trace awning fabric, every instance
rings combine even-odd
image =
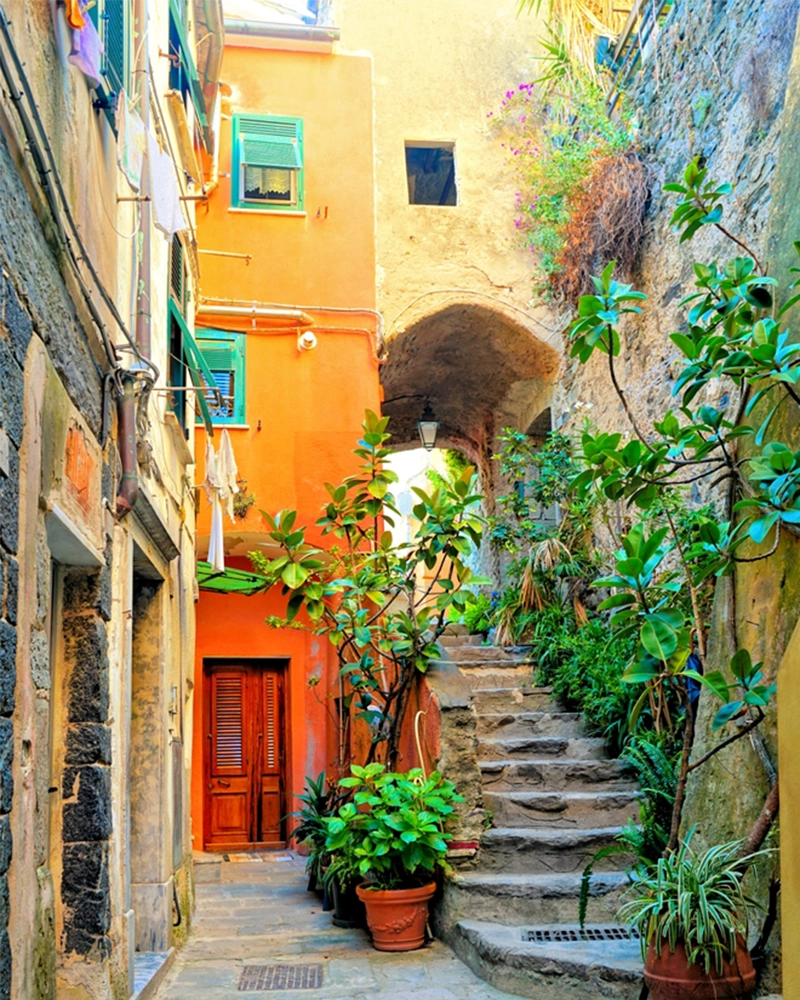
[[[198,586],[202,590],[219,593],[233,593],[252,596],[266,589],[269,585],[269,579],[261,574],[227,567],[223,573],[216,572],[210,563],[198,560],[197,567]]]

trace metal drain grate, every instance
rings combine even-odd
[[[238,991],[243,992],[314,989],[322,987],[322,964],[293,965],[244,966],[238,984]]]
[[[639,934],[636,930],[617,925],[587,927],[581,929],[577,927],[553,928],[534,928],[523,932],[523,941],[537,943],[574,943],[605,941],[618,941],[639,940]]]

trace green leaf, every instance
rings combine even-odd
[[[656,659],[665,662],[676,651],[678,644],[678,635],[672,627],[662,620],[654,617],[649,617],[642,626],[640,636],[642,644],[647,652]]]
[[[296,589],[302,585],[308,577],[308,572],[298,563],[290,562],[284,568],[281,574],[281,578],[285,585],[292,589]]]
[[[712,725],[714,732],[729,722],[745,708],[743,701],[734,701],[723,706],[717,713],[714,718]]]

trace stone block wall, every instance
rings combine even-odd
[[[724,200],[724,224],[785,281],[792,237],[781,223],[787,206],[773,212],[773,199],[781,189],[780,175],[796,177],[796,164],[782,162],[782,139],[790,124],[783,115],[800,6],[800,0],[678,0],[657,36],[654,52],[626,96],[638,125],[642,157],[652,168],[652,188],[639,271],[631,281],[648,295],[641,316],[628,317],[622,329],[622,353],[617,365],[619,379],[640,426],[650,428],[654,419],[681,402],[671,395],[682,360],[668,334],[685,329],[685,313],[678,303],[695,290],[692,261],[722,262],[744,252],[709,226],[682,247],[669,223],[677,197],[662,191],[663,183],[680,180],[685,164],[700,155],[714,180],[735,183],[734,195]],[[738,646],[747,646],[764,665],[767,677],[773,681],[800,612],[800,580],[795,539],[784,539],[771,560],[738,567],[731,600],[728,580],[718,584],[711,618],[707,670],[727,668],[732,630]],[[684,831],[696,825],[695,847],[745,836],[758,816],[774,775],[777,758],[775,710],[761,727],[764,743],[760,748],[750,739],[739,741],[691,776],[684,816]],[[557,424],[577,431],[586,415],[599,430],[630,431],[628,421],[608,379],[606,358],[596,357],[584,368],[567,359],[554,417]],[[712,731],[713,705],[705,694],[701,700],[695,754],[710,748],[721,737]],[[780,933],[771,937],[771,955],[761,987],[767,992],[780,990]],[[697,402],[723,407],[730,403],[732,387],[715,384]],[[755,893],[765,902],[768,880],[778,867],[776,857],[761,866]],[[687,492],[688,503],[721,503],[721,494],[692,486]],[[799,430],[785,414],[772,429],[800,447]]]
[[[645,426],[669,404],[680,355],[667,336],[685,322],[679,301],[693,290],[692,260],[723,260],[741,251],[708,226],[690,244],[680,247],[669,222],[677,198],[660,190],[665,182],[679,181],[686,165],[694,156],[703,156],[713,178],[736,183],[735,194],[725,202],[725,224],[761,254],[765,249],[771,193],[780,144],[782,110],[800,0],[678,0],[657,36],[656,47],[641,75],[631,84],[627,99],[638,127],[642,156],[652,169],[652,182],[640,271],[633,279],[636,287],[649,294],[642,316],[627,319],[619,376],[637,418]],[[588,411],[592,423],[604,428],[623,428],[625,414],[607,379],[605,360],[597,356],[583,369],[573,360],[567,360],[553,413],[555,425],[577,425]]]
[[[11,983],[11,952],[8,933],[9,905],[8,873],[12,852],[10,817],[14,787],[12,771],[14,746],[12,717],[15,705],[16,659],[18,640],[18,584],[19,580],[18,545],[20,447],[22,443],[23,415],[23,370],[25,355],[32,331],[30,318],[20,303],[9,277],[4,277],[0,302],[0,462],[0,1000],[10,997]]]

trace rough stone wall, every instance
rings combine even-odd
[[[678,402],[671,394],[681,357],[667,336],[685,325],[679,302],[693,291],[692,261],[724,261],[742,252],[710,226],[681,248],[669,222],[676,200],[660,190],[663,183],[678,180],[688,160],[701,154],[714,180],[735,182],[735,195],[725,201],[725,226],[740,237],[785,281],[792,234],[782,233],[780,247],[775,240],[778,213],[771,210],[786,123],[782,116],[800,3],[796,0],[678,0],[659,34],[654,54],[630,91],[629,99],[639,125],[642,154],[653,170],[653,188],[639,273],[633,285],[649,294],[642,316],[627,318],[617,373],[638,421],[643,428]],[[718,584],[711,621],[707,669],[726,669],[732,640],[751,649],[754,661],[763,659],[768,680],[774,679],[800,610],[796,541],[785,538],[772,560],[738,567],[732,602],[726,580]],[[772,710],[762,728],[766,755],[750,740],[741,741],[692,775],[684,816],[684,831],[696,825],[696,847],[745,835],[757,817],[770,786],[770,767],[776,760],[776,713]],[[586,414],[597,429],[629,431],[626,417],[608,379],[606,358],[596,357],[584,368],[567,359],[555,415],[557,424],[577,430]],[[714,707],[705,695],[701,700],[695,755],[719,741],[710,728]],[[780,989],[779,933],[771,939],[772,955],[762,983],[763,990]],[[730,386],[715,384],[697,402],[720,406],[728,404]],[[798,447],[797,428],[780,416],[771,431]],[[691,503],[720,502],[721,496],[693,487],[686,499]],[[778,863],[762,865],[757,893],[765,901],[768,876]],[[787,163],[783,173],[797,169]]]
[[[100,960],[109,956],[112,944],[108,935],[111,924],[108,860],[108,843],[112,830],[111,795],[111,734],[107,724],[109,708],[109,669],[106,624],[110,617],[110,593],[106,581],[111,577],[109,567],[97,574],[69,573],[64,581],[63,652],[68,677],[66,744],[62,777],[63,813],[62,833],[63,849],[61,899],[64,910],[64,951]]]
[[[18,545],[20,447],[22,443],[23,366],[28,343],[32,334],[30,319],[18,300],[11,281],[6,277],[2,284],[0,336],[0,496],[0,999],[5,1000],[11,995],[11,952],[8,933],[9,905],[8,872],[12,850],[10,816],[14,787],[12,770],[14,741],[12,717],[15,703],[16,657],[18,638],[18,586],[19,582]]]
[[[640,272],[634,279],[635,286],[649,295],[642,316],[627,320],[618,374],[637,418],[645,427],[667,407],[681,356],[667,336],[682,326],[685,315],[678,302],[693,290],[692,260],[722,260],[736,255],[737,248],[709,226],[681,248],[669,223],[676,197],[661,191],[663,183],[680,180],[684,167],[694,156],[703,155],[712,177],[737,184],[735,194],[725,202],[725,224],[761,254],[764,250],[772,183],[777,163],[784,96],[798,10],[798,0],[678,0],[658,36],[655,52],[627,95],[638,124],[642,154],[654,172]],[[583,369],[572,359],[567,359],[553,423],[577,425],[588,410],[592,423],[604,428],[624,427],[624,412],[610,385],[604,358],[596,357]]]

